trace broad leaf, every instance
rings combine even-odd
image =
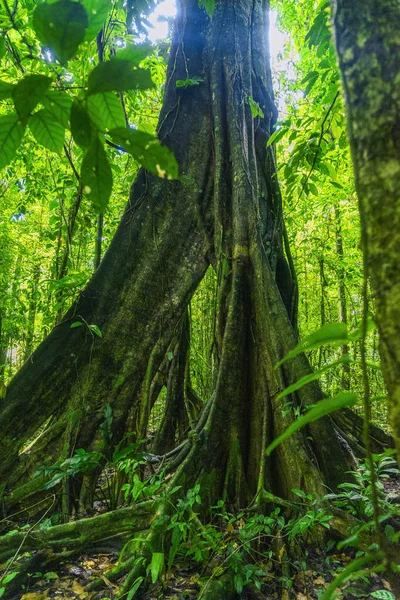
[[[61,64],[65,65],[69,59],[75,55],[79,45],[84,39],[86,30],[88,26],[88,18],[85,10],[81,4],[70,0],[60,0],[52,4],[43,3],[38,5],[35,9],[33,15],[33,27],[39,40],[45,47],[49,47]]]
[[[110,198],[112,187],[112,172],[101,140],[96,136],[94,140],[84,156],[82,163],[81,174],[81,183],[84,193],[90,200],[96,212],[100,213],[104,212]]]
[[[268,139],[266,146],[268,147],[274,143],[276,143],[282,139],[287,132],[287,128],[285,127],[280,127],[280,128],[276,130],[272,133]]]
[[[15,86],[15,85],[8,83],[9,82],[0,81],[0,100],[1,100],[12,97],[12,93]]]
[[[318,330],[309,335],[303,340],[281,360],[275,365],[275,369],[288,360],[293,358],[301,353],[309,350],[318,348],[326,344],[332,344],[339,345],[347,343],[350,341],[347,330],[347,326],[343,323],[327,323]]]
[[[274,440],[268,447],[266,451],[268,457],[274,449],[293,434],[308,424],[322,417],[345,407],[353,406],[357,401],[357,394],[349,392],[343,392],[332,398],[322,400],[305,414],[300,417],[287,428],[284,433]]]
[[[349,364],[355,361],[347,354],[339,359],[325,366],[318,370],[316,370],[311,373],[304,376],[281,392],[277,397],[276,400],[283,398],[305,386],[307,384],[320,378],[322,374],[342,364]]]
[[[37,112],[30,117],[28,123],[32,133],[38,143],[52,151],[61,154],[64,142],[65,134],[65,129],[61,124],[54,120],[53,115],[45,109],[44,109]]]
[[[143,90],[155,87],[148,70],[133,67],[133,63],[128,60],[121,60],[114,58],[98,65],[90,74],[88,80],[88,95],[95,94],[101,92],[118,91],[120,92],[137,89]]]
[[[215,9],[215,0],[198,0],[198,4],[200,8],[204,8],[209,16],[212,17]]]
[[[118,50],[116,55],[116,59],[123,60],[127,60],[137,66],[150,54],[155,50],[152,45],[144,43],[140,44],[129,44],[124,49]]]
[[[87,103],[88,113],[92,121],[100,131],[105,131],[109,129],[122,128],[125,126],[125,115],[119,98],[112,92],[102,92],[88,97]]]
[[[264,114],[258,103],[250,96],[248,96],[248,101],[253,118],[260,117],[260,118],[264,118]]]
[[[71,124],[71,133],[74,140],[77,145],[83,148],[87,148],[90,146],[92,137],[92,128],[90,118],[84,106],[77,101],[74,101],[71,108],[70,120]]]
[[[35,74],[25,77],[17,83],[12,93],[14,104],[17,111],[21,118],[25,119],[35,108],[42,99],[47,91],[51,83],[51,79],[43,75]]]
[[[0,116],[0,168],[2,168],[11,162],[15,156],[16,151],[22,140],[24,134],[25,128],[17,114],[9,114],[11,115]]]
[[[45,95],[42,101],[47,111],[52,114],[53,118],[62,125],[66,128],[69,126],[70,115],[71,111],[72,101],[68,94],[64,92],[60,91],[56,91],[50,90]]]
[[[173,154],[167,147],[162,145],[159,139],[147,133],[136,130],[118,128],[110,131],[110,135],[115,143],[123,148],[128,152],[142,165],[149,171],[162,177],[166,177],[169,179],[178,179],[178,165]]]
[[[95,38],[98,33],[100,32],[104,25],[110,10],[110,0],[83,0],[82,4],[86,12],[88,20],[88,26],[85,33],[84,41],[90,41]]]
[[[370,596],[376,599],[381,600],[396,600],[396,598],[394,594],[390,591],[381,589],[383,590],[377,590],[373,592],[370,593]]]
[[[152,558],[150,567],[152,583],[154,584],[159,578],[161,576],[164,566],[164,553],[158,552],[152,552]]]

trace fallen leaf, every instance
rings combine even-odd
[[[74,581],[73,581],[71,586],[71,590],[75,593],[78,594],[79,598],[86,598],[90,595],[88,593],[83,586],[81,586],[78,582]]]

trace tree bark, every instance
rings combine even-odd
[[[398,24],[400,20],[400,6],[398,0],[332,0],[334,30],[340,69],[344,86],[350,139],[362,227],[362,244],[366,269],[370,277],[376,304],[376,318],[380,335],[380,351],[384,376],[389,392],[389,411],[398,453],[400,459],[400,212],[400,55],[398,40]]]
[[[218,2],[212,21],[195,0],[180,0],[159,127],[159,137],[173,150],[180,166],[181,181],[170,181],[153,177],[142,170],[135,181],[124,217],[96,273],[67,315],[39,347],[10,384],[6,404],[0,414],[0,476],[13,491],[8,495],[8,506],[41,485],[28,479],[39,464],[67,457],[77,448],[104,450],[100,429],[106,404],[112,406],[112,443],[116,443],[128,432],[135,432],[140,440],[145,436],[151,406],[152,386],[192,296],[211,262],[218,274],[215,354],[218,372],[211,397],[172,465],[179,467],[173,480],[185,490],[200,481],[206,506],[223,497],[235,506],[245,505],[264,490],[287,498],[296,487],[320,496],[343,480],[348,467],[346,454],[330,418],[321,419],[288,439],[267,460],[265,446],[292,422],[297,411],[323,399],[318,384],[312,383],[289,397],[294,410],[285,415],[276,399],[281,391],[311,370],[303,354],[275,370],[274,366],[296,343],[297,286],[284,227],[273,149],[265,146],[276,117],[269,66],[267,2],[259,0]],[[47,427],[27,452],[17,453],[47,420]],[[176,81],[198,76],[203,80],[198,86],[176,88]],[[259,116],[252,116],[250,98],[260,106]],[[96,336],[89,326],[95,324],[103,335]],[[76,500],[80,485],[71,488]],[[83,325],[70,329],[77,321]]]

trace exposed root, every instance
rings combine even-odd
[[[126,533],[148,529],[154,505],[152,501],[113,511],[93,517],[54,526],[44,531],[33,530],[26,533],[16,533],[0,537],[0,561],[5,561],[17,552],[23,552],[29,550],[39,550],[50,549],[54,552],[61,551],[65,548],[77,552],[92,546],[97,543],[112,539]]]

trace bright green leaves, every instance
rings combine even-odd
[[[124,60],[113,58],[111,60],[101,63],[90,73],[88,81],[88,95],[96,94],[102,92],[107,92],[114,91],[121,92],[138,89],[143,90],[153,88],[154,84],[148,71],[144,69],[136,68],[130,60]]]
[[[271,135],[268,140],[266,146],[268,147],[274,143],[278,143],[286,134],[288,130],[286,127],[279,127],[281,128],[275,130]]]
[[[258,103],[250,96],[248,96],[248,101],[253,118],[260,117],[260,118],[264,118],[264,114]]]
[[[89,22],[87,14],[82,4],[68,0],[60,0],[52,4],[39,4],[36,8],[33,15],[33,26],[39,40],[44,46],[49,47],[61,64],[65,65],[75,54],[79,45],[83,42]]]
[[[164,568],[164,553],[158,552],[153,552],[150,566],[151,578],[153,585],[160,578]]]
[[[66,93],[58,91],[48,91],[42,101],[46,109],[53,117],[53,118],[65,128],[67,128],[69,124],[72,101],[70,97]]]
[[[200,8],[204,8],[207,13],[210,17],[212,17],[215,9],[215,0],[198,0],[198,4]]]
[[[149,171],[161,177],[166,177],[169,179],[178,179],[178,165],[173,154],[167,147],[162,145],[158,138],[144,132],[135,130],[118,128],[109,132],[113,141],[124,149],[129,153],[142,165]]]
[[[2,100],[11,97],[12,95],[13,90],[15,86],[12,84],[2,81],[0,81],[0,100]]]
[[[82,103],[75,101],[72,105],[70,119],[72,136],[76,144],[82,148],[87,148],[90,144],[92,133],[92,128],[90,118],[86,109]]]
[[[125,115],[119,98],[113,92],[104,92],[87,97],[87,107],[89,116],[92,121],[100,131],[105,131],[109,129],[121,128],[125,127]]]
[[[85,154],[82,162],[81,175],[81,183],[84,193],[90,200],[95,210],[99,213],[104,212],[109,200],[111,193],[113,180],[111,168],[102,142],[97,135]]]
[[[115,58],[122,60],[128,60],[138,67],[141,61],[145,59],[153,50],[151,45],[144,43],[140,44],[129,44],[124,48],[118,51]]]
[[[82,4],[86,12],[88,20],[88,26],[85,33],[84,41],[91,41],[99,32],[102,29],[110,10],[110,0],[83,0]]]
[[[308,424],[336,411],[346,407],[350,407],[355,405],[358,398],[357,394],[349,392],[343,392],[332,398],[322,400],[307,412],[295,421],[277,438],[269,445],[266,451],[268,457],[274,449],[293,434]]]
[[[198,76],[193,76],[195,77],[184,79],[186,80],[177,80],[176,83],[176,87],[179,88],[184,88],[193,86],[197,86],[204,81],[204,79]]]
[[[63,147],[65,134],[65,128],[58,122],[54,118],[52,113],[45,109],[42,109],[31,116],[28,121],[31,132],[39,144],[60,155]]]
[[[42,75],[36,74],[34,75],[30,75],[19,81],[13,90],[12,95],[15,107],[17,112],[22,119],[26,119],[42,99],[51,84],[51,79]]]
[[[0,168],[2,168],[8,164],[14,158],[15,153],[23,138],[25,128],[18,115],[14,114],[3,116],[0,117]]]

